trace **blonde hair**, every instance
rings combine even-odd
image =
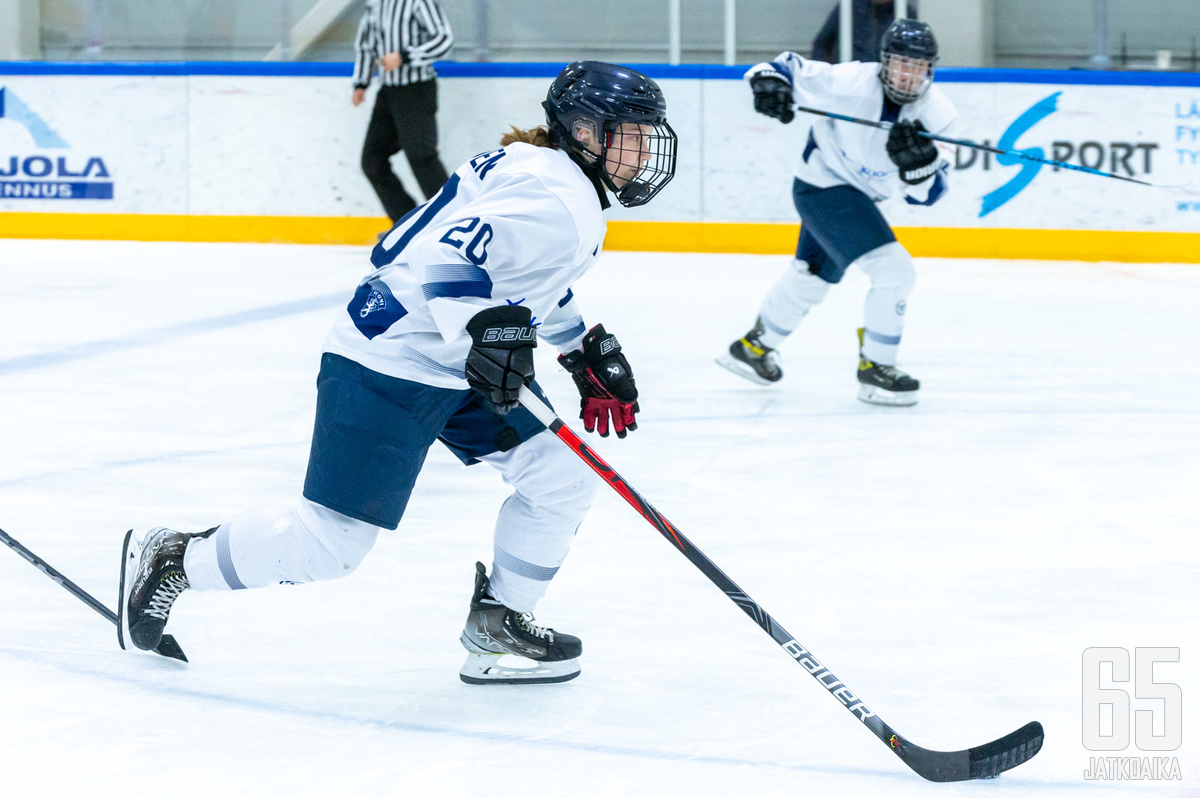
[[[510,132],[503,134],[499,145],[504,146],[516,142],[520,142],[539,147],[555,148],[549,132],[546,126],[540,126],[527,130],[519,129],[514,126],[510,125]]]

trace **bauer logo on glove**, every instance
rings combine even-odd
[[[473,340],[465,363],[465,377],[470,387],[488,398],[498,413],[506,414],[518,406],[520,388],[532,381],[534,373],[533,350],[536,346],[536,329],[531,326],[531,311],[525,306],[512,305],[488,308],[475,315],[466,325],[466,330]]]
[[[530,326],[522,327],[494,327],[486,329],[482,335],[481,343],[511,342],[528,342],[536,340],[536,329]]]

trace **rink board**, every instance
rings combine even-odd
[[[387,224],[357,162],[371,106],[351,107],[346,64],[92,64],[0,63],[0,237],[324,243],[368,243]],[[946,148],[952,191],[929,209],[889,201],[882,209],[915,255],[1143,261],[1200,261],[1200,181],[1180,189],[1153,188],[961,149]],[[786,126],[753,113],[739,67],[645,67],[667,93],[672,124],[681,138],[675,182],[650,206],[611,210],[608,249],[785,253],[794,247],[797,222],[790,198],[791,166],[807,135],[808,117]],[[943,69],[937,80],[960,110],[959,137],[1164,184],[1189,184],[1200,170],[1200,75]],[[539,102],[558,64],[442,64],[439,122],[442,158],[449,168],[491,147],[510,123],[527,128],[540,120]],[[396,158],[397,171],[413,186],[404,158]]]

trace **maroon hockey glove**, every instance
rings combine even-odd
[[[608,437],[610,420],[619,438],[624,438],[628,432],[637,429],[635,414],[640,410],[637,402],[638,392],[628,363],[615,336],[606,333],[602,325],[596,325],[584,337],[582,350],[559,356],[558,361],[572,376],[581,395],[581,418],[588,433],[598,430],[601,437]]]
[[[506,414],[519,405],[519,389],[532,380],[534,373],[533,350],[536,346],[536,329],[531,326],[531,312],[529,308],[517,305],[488,308],[478,313],[465,326],[473,341],[466,360],[465,375],[470,387],[487,397],[500,414]]]

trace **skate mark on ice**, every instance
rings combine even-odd
[[[346,293],[336,293],[235,312],[132,333],[120,337],[71,345],[55,351],[36,353],[0,361],[0,376],[60,365],[103,355],[161,344],[174,339],[321,310],[331,309],[346,300]]]

